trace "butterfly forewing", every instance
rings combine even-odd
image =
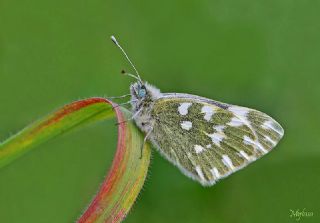
[[[225,104],[196,96],[181,94],[169,94],[155,101],[151,114],[153,121],[153,129],[150,139],[158,148],[158,149],[167,159],[180,168],[183,173],[198,181],[204,185],[212,185],[218,180],[234,172],[267,153],[276,145],[283,135],[283,129],[275,120],[263,113],[255,110],[243,107]]]

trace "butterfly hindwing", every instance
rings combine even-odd
[[[267,153],[276,145],[283,135],[283,129],[277,122],[267,115],[261,112],[251,109],[243,107],[225,104],[201,97],[184,94],[168,94],[163,97],[155,101],[151,114],[154,121],[152,133],[149,138],[162,154],[170,161],[177,166],[186,175],[198,181],[203,185],[211,185],[221,178],[225,177],[243,167]]]

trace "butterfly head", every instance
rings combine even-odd
[[[131,103],[134,110],[135,110],[139,109],[142,105],[146,105],[153,102],[154,101],[161,95],[160,90],[149,84],[145,82],[139,81],[137,81],[130,86],[131,100],[132,101]]]
[[[147,96],[147,92],[145,84],[144,84],[140,82],[135,82],[137,83],[132,84],[130,88],[131,95],[135,97],[135,100],[144,100]]]

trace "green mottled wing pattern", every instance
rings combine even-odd
[[[281,126],[273,119],[267,115],[259,111],[243,107],[225,104],[211,100],[190,95],[176,95],[159,98],[155,103],[152,110],[151,115],[154,121],[152,134],[150,136],[151,141],[166,158],[178,167],[183,173],[204,185],[212,185],[220,179],[238,170],[267,153],[277,144],[282,137],[284,132]]]

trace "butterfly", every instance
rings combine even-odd
[[[180,169],[182,173],[206,187],[213,185],[218,181],[237,171],[263,156],[272,150],[284,135],[284,131],[280,124],[272,118],[264,113],[253,109],[229,104],[198,96],[189,94],[177,93],[161,93],[159,89],[141,80],[138,72],[116,39],[112,35],[111,39],[122,51],[136,72],[136,75],[128,74],[129,76],[134,77],[137,81],[130,86],[130,90],[132,113],[132,118],[139,129],[145,133],[144,141],[150,141],[155,148],[169,161]]]

